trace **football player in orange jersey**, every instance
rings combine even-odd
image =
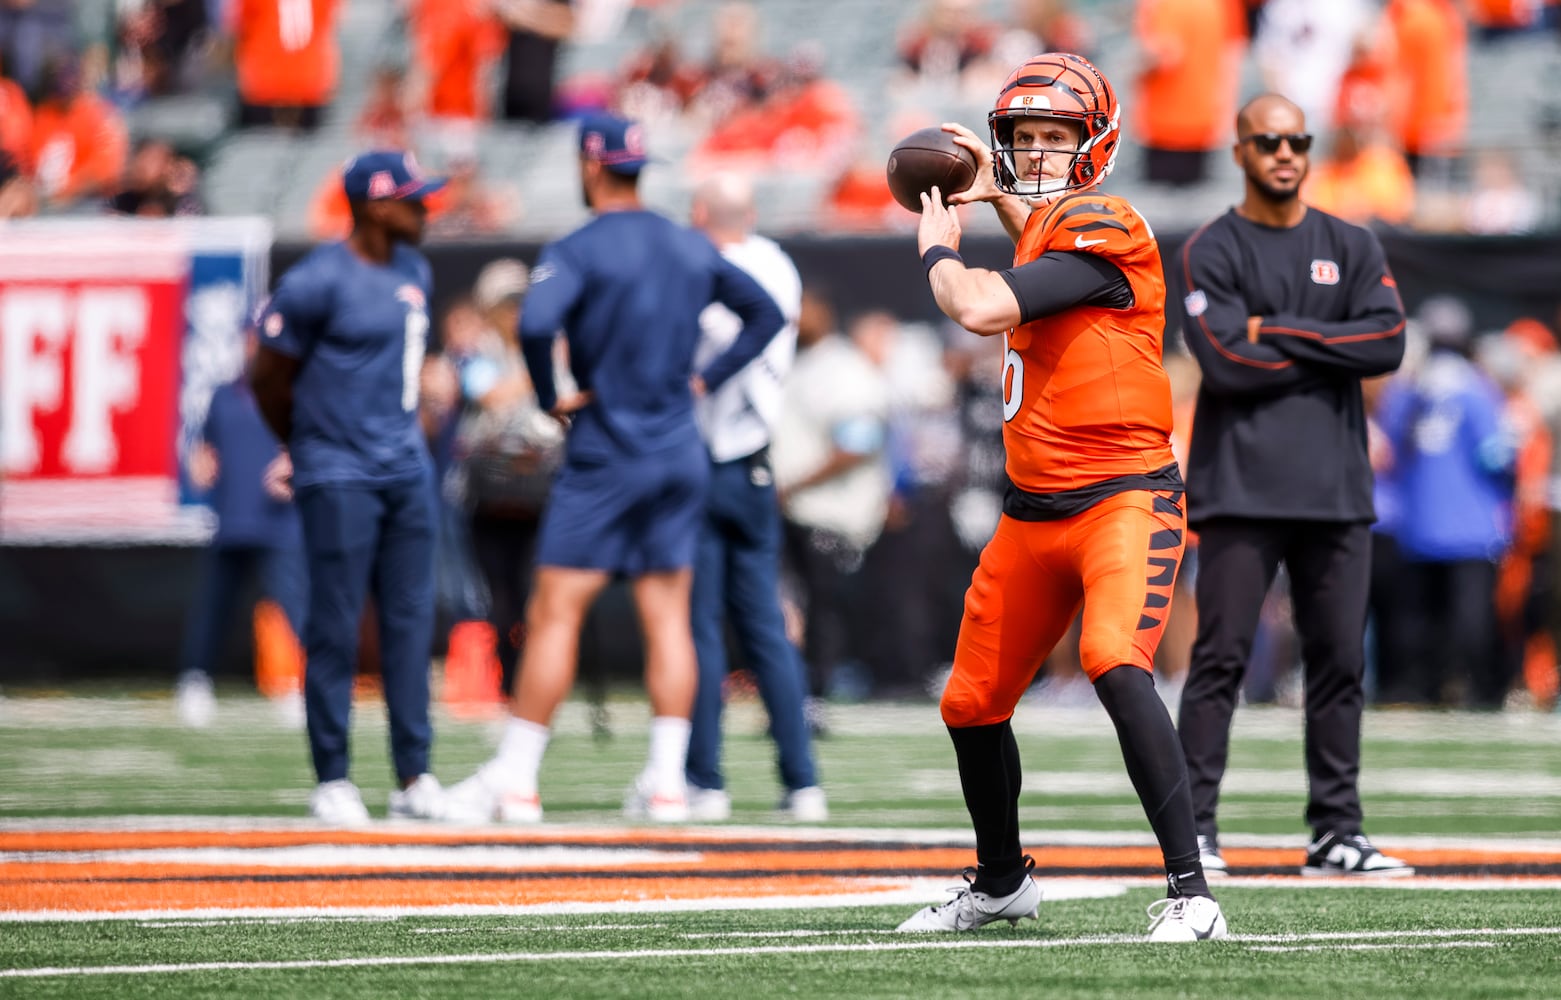
[[[1003,426],[1009,484],[998,528],[983,552],[967,595],[952,673],[940,703],[976,834],[978,867],[954,900],[916,912],[898,929],[913,932],[973,930],[992,921],[1036,916],[1040,893],[1018,835],[1020,761],[1010,718],[1041,664],[1082,608],[1081,663],[1115,725],[1127,768],[1163,852],[1169,896],[1151,906],[1150,940],[1191,941],[1225,936],[1227,926],[1201,869],[1185,766],[1172,720],[1154,688],[1151,670],[1184,546],[1183,487],[1169,441],[1172,422],[1169,382],[1161,363],[1165,292],[1157,243],[1147,223],[1128,202],[1095,189],[1112,170],[1118,145],[1120,110],[1106,77],[1080,56],[1052,52],[1027,61],[1008,78],[989,117],[992,149],[962,126],[944,125],[978,160],[977,182],[952,202],[990,201],[1016,244],[1014,267],[999,272],[966,266],[958,254],[961,224],[936,189],[924,197],[918,240],[936,302],[950,318],[977,335],[1005,337]]]

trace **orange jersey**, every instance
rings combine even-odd
[[[1175,462],[1170,442],[1172,415],[1170,383],[1161,362],[1166,293],[1157,241],[1145,220],[1123,199],[1096,191],[1067,196],[1031,214],[1015,251],[1016,268],[1051,250],[1100,254],[1121,270],[1132,288],[1135,303],[1127,310],[1081,305],[1022,325],[1006,334],[1004,385],[1004,437],[1009,478],[1021,489],[1033,493],[1059,493],[1122,476],[1149,474]]]
[[[235,39],[234,58],[239,95],[247,103],[264,106],[320,106],[329,102],[336,89],[340,60],[335,34],[341,0],[237,0],[230,11]]]

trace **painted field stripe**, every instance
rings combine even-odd
[[[391,956],[249,962],[211,962],[135,965],[58,967],[0,970],[0,979],[173,974],[213,971],[274,971],[429,965],[456,965],[567,961],[591,961],[733,957],[759,955],[800,955],[977,949],[1029,950],[1067,947],[1140,945],[1149,943],[1140,935],[1098,935],[1055,939],[973,939],[969,937],[830,944],[747,946],[728,948],[664,948],[627,951],[599,950],[576,952],[513,952],[457,955]],[[1233,936],[1226,939],[1226,945],[1278,941],[1298,943],[1351,938],[1350,946],[1358,945],[1360,937],[1392,936],[1410,939],[1409,947],[1417,946],[1412,938],[1550,936],[1561,931],[1553,928],[1472,929],[1418,932],[1363,933],[1350,935],[1324,934]]]
[[[1249,949],[1256,952],[1273,953],[1302,952],[1370,951],[1416,949],[1473,948],[1491,948],[1498,947],[1498,941],[1473,941],[1451,940],[1449,941],[1423,942],[1364,943],[1352,944],[1347,943],[1285,946],[1255,946]]]

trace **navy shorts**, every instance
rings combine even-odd
[[[601,570],[629,576],[692,567],[702,524],[710,464],[702,443],[651,456],[600,463],[564,462],[554,482],[540,531],[538,565]]]

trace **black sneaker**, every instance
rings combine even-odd
[[[1198,835],[1197,842],[1200,855],[1199,859],[1206,877],[1222,877],[1228,875],[1228,866],[1221,853],[1216,837],[1212,836]]]
[[[1301,869],[1302,876],[1403,877],[1413,875],[1415,869],[1402,860],[1381,853],[1360,833],[1342,835],[1334,832],[1329,832],[1322,835],[1309,845],[1306,863]]]

